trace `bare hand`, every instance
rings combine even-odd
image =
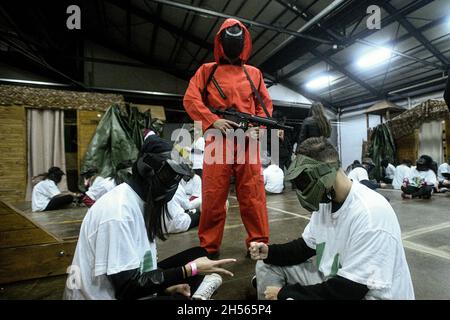
[[[284,130],[278,129],[277,132],[277,136],[282,140],[284,140]]]
[[[281,288],[278,287],[268,286],[265,291],[264,293],[267,300],[277,300],[278,298],[277,299],[278,294],[281,289]]]
[[[251,127],[246,131],[246,135],[255,140],[259,139],[260,131],[259,132],[259,127]]]
[[[223,265],[228,264],[234,262],[236,262],[236,259],[227,259],[215,260],[211,260],[206,257],[202,257],[193,261],[197,266],[198,273],[201,274],[219,273],[231,276],[234,274],[227,270],[222,268]]]
[[[267,258],[269,249],[267,244],[260,242],[251,242],[250,244],[249,251],[252,259],[255,260],[262,260]]]
[[[189,297],[190,297],[191,293],[190,286],[187,284],[179,284],[167,288],[166,287],[165,292],[170,295],[174,295],[174,294],[178,293],[184,296]]]
[[[226,134],[227,130],[230,130],[236,127],[238,127],[238,124],[232,121],[225,119],[220,119],[216,121],[215,121],[213,125],[213,127],[219,130],[224,134]]]

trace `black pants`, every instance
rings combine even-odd
[[[73,202],[73,198],[74,199],[72,195],[55,195],[50,201],[44,211],[56,210],[64,208]]]
[[[167,269],[179,267],[183,266],[192,261],[198,258],[202,257],[207,256],[207,252],[204,248],[198,247],[194,247],[181,252],[166,259],[162,261],[158,262],[158,268]],[[179,284],[183,284],[185,283],[189,284],[191,292],[191,296],[197,290],[204,278],[204,275],[198,275],[191,277],[187,278],[180,281]],[[171,296],[159,295],[158,299],[183,299],[181,295]],[[184,297],[185,299],[188,297]]]
[[[439,188],[443,188],[444,187],[449,188],[450,187],[450,183],[448,183],[444,184],[443,182],[439,182]]]
[[[203,170],[201,169],[196,169],[192,170],[199,176],[201,177],[199,178],[202,178],[202,174]]]
[[[387,184],[391,184],[393,180],[394,179],[392,179],[385,177],[381,179],[381,181]]]
[[[198,226],[199,225],[200,217],[200,211],[198,208],[195,213],[188,212],[187,214],[191,217],[191,222],[189,226],[189,230],[193,228]]]
[[[361,180],[360,183],[373,190],[375,190],[381,186],[377,183],[373,181],[367,180]]]
[[[401,189],[405,194],[413,195],[412,196],[413,198],[418,197],[422,197],[426,199],[430,198],[433,188],[433,186],[423,186],[419,188],[419,187],[410,186],[406,187],[402,186]]]

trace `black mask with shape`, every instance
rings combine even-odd
[[[226,57],[233,62],[238,59],[243,49],[244,43],[244,33],[242,29],[238,25],[234,25],[224,30],[222,34],[222,46]]]

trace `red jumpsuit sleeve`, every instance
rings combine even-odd
[[[183,104],[186,111],[189,115],[194,121],[202,121],[202,128],[204,132],[216,121],[221,118],[211,112],[204,103],[202,99],[202,92],[206,82],[204,69],[206,69],[204,65],[197,70],[196,74],[192,77],[190,81],[183,100]]]
[[[272,116],[273,106],[268,90],[264,82],[264,79],[262,74],[260,70],[259,72],[259,78],[260,76],[259,82],[260,84],[258,90],[261,97],[265,105],[270,116]],[[260,104],[258,99],[256,99],[256,115],[261,117],[265,117],[267,116],[263,108]]]

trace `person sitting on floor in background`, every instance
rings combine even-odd
[[[50,167],[47,173],[38,176],[43,176],[43,180],[35,185],[32,191],[32,212],[45,211],[56,210],[64,208],[72,204],[75,197],[78,197],[78,194],[70,192],[61,193],[57,185],[61,182],[62,176],[66,174],[58,167]]]
[[[397,166],[395,170],[395,174],[392,183],[393,188],[397,190],[400,190],[403,184],[404,179],[409,177],[411,170],[411,161],[407,159],[403,159],[400,165]]]
[[[367,166],[368,168],[368,165],[366,161],[364,165],[361,165],[359,161],[358,160],[354,160],[353,164],[350,166],[352,166],[352,170],[347,175],[350,180],[359,182],[360,183],[373,190],[375,190],[379,188],[385,188],[386,186],[387,185],[382,182],[378,183],[374,181],[369,180]]]
[[[87,189],[83,198],[82,201],[87,207],[91,207],[98,199],[108,192],[113,189],[116,185],[114,178],[110,177],[105,178],[99,175],[99,171],[94,165],[85,169],[81,174],[84,179],[84,185]]]
[[[348,178],[340,167],[339,154],[327,139],[322,137],[307,139],[299,146],[297,158],[286,174],[286,179],[294,182],[298,199],[302,207],[312,212],[311,219],[300,238],[289,243],[267,245],[263,243],[252,242],[249,249],[252,259],[256,260],[256,285],[259,299],[279,300],[292,299],[415,299],[411,278],[402,243],[401,232],[396,214],[388,202],[379,194]]]
[[[64,294],[64,299],[82,300],[87,299],[100,300],[149,298],[154,299],[209,299],[214,291],[222,284],[221,274],[232,275],[228,270],[222,268],[223,265],[236,261],[235,259],[209,260],[205,249],[198,247],[189,249],[161,261],[157,259],[157,238],[166,241],[164,223],[168,218],[167,202],[171,200],[177,189],[180,179],[189,172],[185,164],[175,162],[170,157],[172,146],[155,134],[146,139],[136,161],[133,165],[132,178],[126,183],[122,183],[102,197],[88,211],[81,225],[80,233]]]
[[[169,234],[186,232],[187,231],[198,226],[200,219],[200,208],[195,209],[191,207],[191,202],[184,188],[180,183],[175,194],[172,199],[168,202],[167,206],[170,217],[165,223],[167,232]]]
[[[180,183],[180,184],[184,189],[186,197],[188,200],[188,209],[192,210],[193,209],[200,210],[202,202],[202,181],[200,176],[195,173],[195,169],[193,169],[190,175],[184,176]]]
[[[263,170],[264,182],[265,189],[267,193],[278,194],[282,193],[284,189],[284,173],[282,169],[275,163],[271,161],[270,160],[270,165],[269,165]]]
[[[438,180],[439,184],[438,189],[439,187],[439,192],[447,192],[450,188],[450,157],[448,157],[447,162],[440,165],[438,169]]]
[[[383,182],[387,184],[391,184],[395,176],[395,169],[396,169],[394,165],[390,163],[390,159],[388,158],[386,158],[381,161],[381,165],[383,169],[383,177],[381,178],[381,182]]]
[[[190,159],[192,163],[195,174],[202,178],[203,169],[203,165],[205,146],[205,140],[203,136],[201,127],[194,125],[193,130],[194,141],[193,142],[190,151]]]
[[[416,168],[412,169],[409,176],[404,179],[401,189],[403,191],[402,196],[403,199],[411,199],[416,197],[426,199],[430,199],[432,194],[433,188],[437,187],[438,183],[436,175],[432,169],[431,169],[433,161],[431,157],[427,155],[423,155],[416,161]]]

